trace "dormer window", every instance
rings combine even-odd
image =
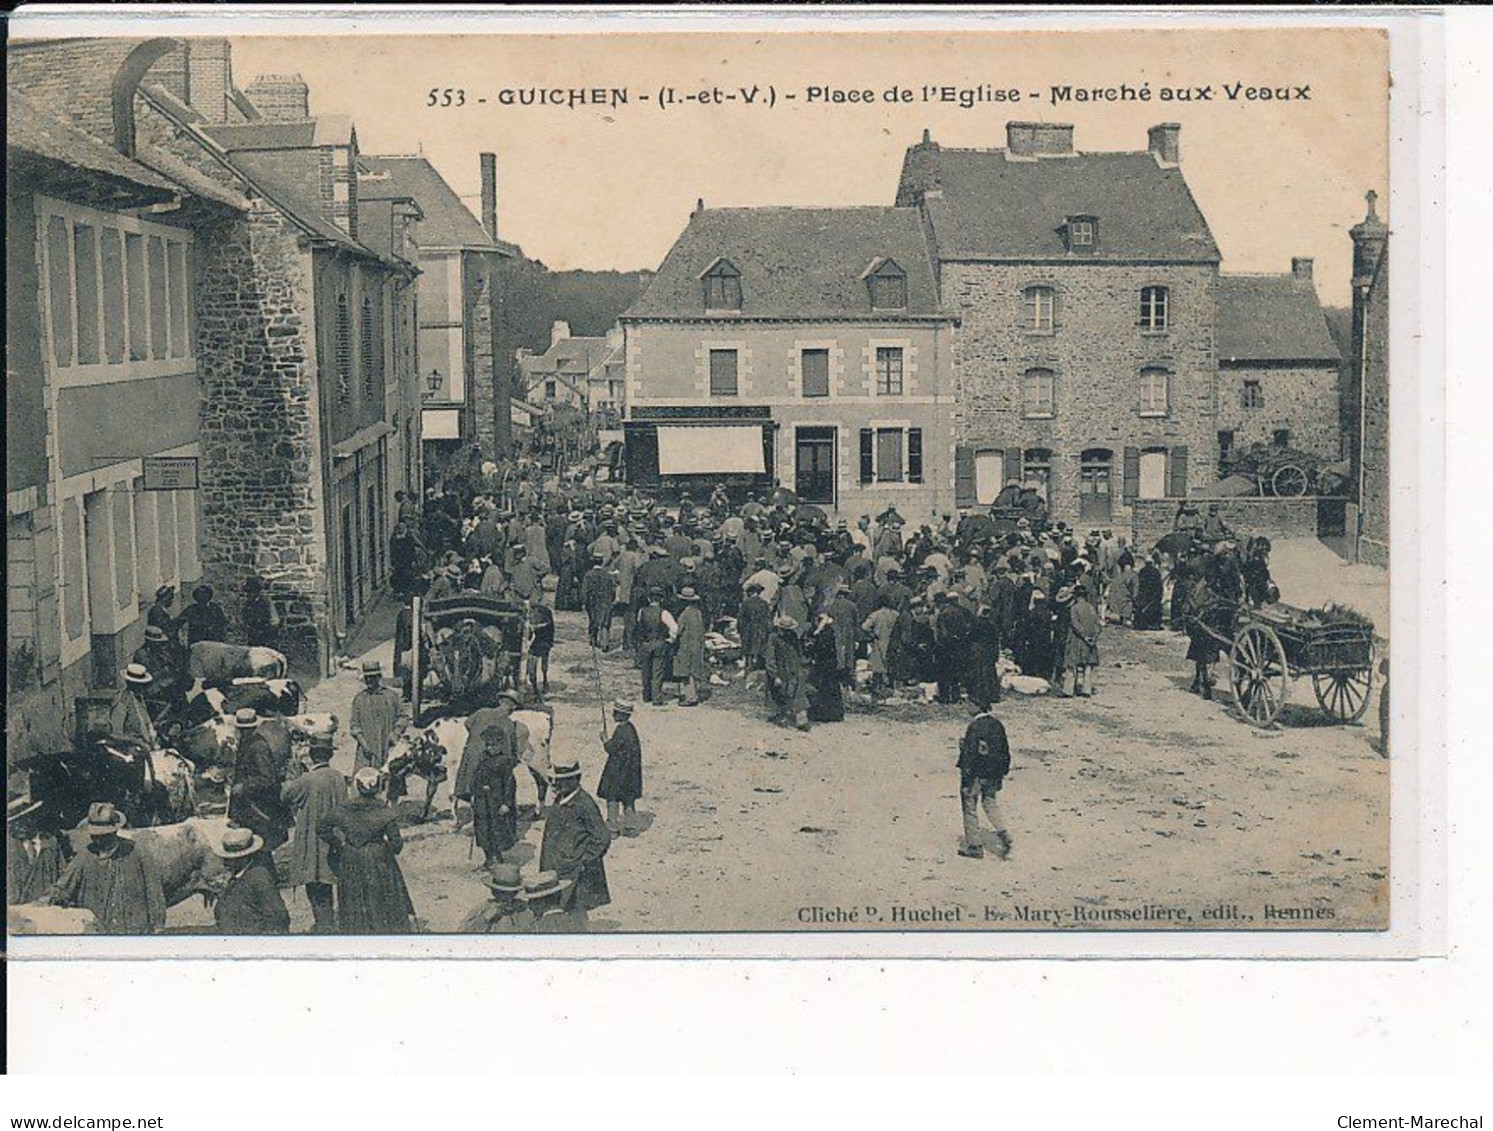
[[[875,260],[865,274],[868,285],[872,310],[901,310],[907,308],[907,284],[906,273],[892,259],[880,258]]]
[[[710,310],[739,311],[742,307],[742,290],[740,273],[729,260],[720,257],[703,274],[705,309]]]
[[[1073,216],[1068,218],[1066,226],[1068,249],[1073,252],[1090,253],[1097,248],[1097,219],[1092,216]]]

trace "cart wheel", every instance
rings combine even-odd
[[[1300,467],[1293,464],[1286,464],[1276,470],[1271,479],[1273,493],[1280,497],[1299,497],[1306,494],[1308,482],[1307,473]]]
[[[1366,712],[1372,687],[1372,667],[1364,669],[1314,673],[1312,677],[1312,686],[1322,710],[1340,723],[1357,722]]]
[[[1284,651],[1280,641],[1273,630],[1261,624],[1250,624],[1243,628],[1235,638],[1230,654],[1230,681],[1234,693],[1236,710],[1244,720],[1261,727],[1267,727],[1276,719],[1287,700],[1290,682]]]

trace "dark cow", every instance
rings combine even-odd
[[[27,775],[31,796],[42,804],[47,826],[59,832],[81,822],[93,802],[111,801],[136,828],[176,820],[195,812],[195,797],[190,768],[173,750],[150,751],[136,743],[103,738],[77,750],[36,755],[19,762],[16,768]]]

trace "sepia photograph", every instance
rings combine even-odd
[[[1410,469],[1390,466],[1390,50],[1386,31],[1340,19],[1335,26],[919,31],[551,31],[290,35],[247,21],[232,34],[45,34],[45,20],[15,28],[6,47],[7,931],[14,951],[77,935],[95,957],[146,935],[156,956],[206,936],[249,958],[280,937],[333,956],[354,937],[465,936],[478,953],[511,953],[493,935],[939,935],[1187,933],[1198,956],[1234,935],[1388,933],[1398,883],[1415,895],[1414,862],[1391,851],[1391,783],[1413,780],[1422,751],[1391,713],[1390,498]],[[1396,396],[1419,379],[1408,353]]]

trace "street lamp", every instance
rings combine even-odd
[[[438,369],[433,367],[426,379],[426,389],[424,393],[425,399],[433,399],[442,389],[445,379]]]

